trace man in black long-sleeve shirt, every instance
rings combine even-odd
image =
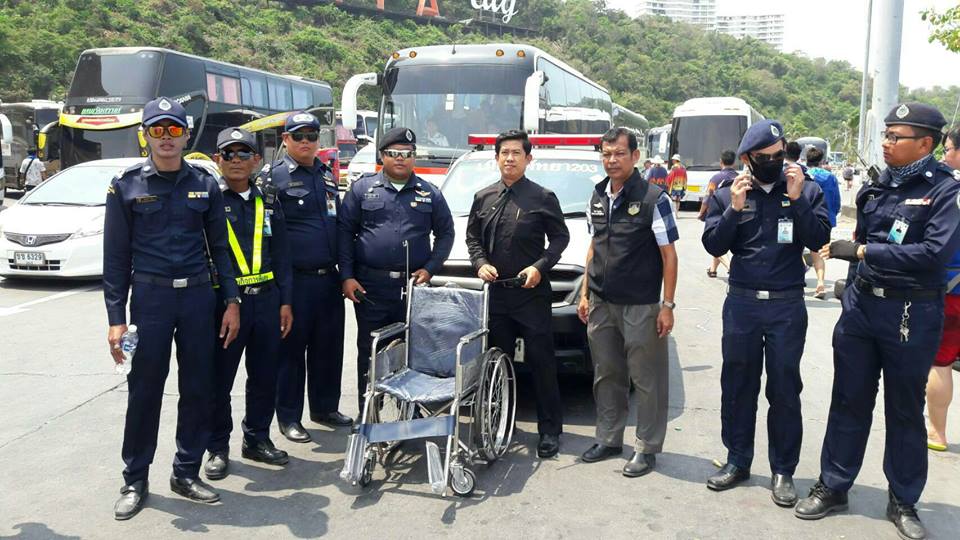
[[[533,373],[540,439],[537,451],[539,458],[555,456],[559,449],[559,435],[562,430],[562,412],[554,353],[551,319],[551,288],[547,273],[559,260],[569,241],[569,235],[556,194],[525,177],[524,172],[531,159],[531,144],[525,132],[510,130],[498,136],[495,147],[502,179],[476,193],[469,217],[466,238],[471,261],[481,279],[492,283],[489,326],[491,345],[511,354],[517,337],[524,338],[524,359]],[[514,286],[496,281],[524,275],[523,284]],[[544,247],[545,236],[550,245]]]

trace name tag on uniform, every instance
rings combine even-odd
[[[328,196],[326,203],[327,213],[328,217],[337,217],[336,200],[333,198],[329,198]]]
[[[135,202],[138,203],[146,203],[153,202],[159,200],[158,196],[150,195],[146,195],[148,196],[139,196],[135,198]]]
[[[302,187],[305,183],[301,181],[291,181],[287,183],[287,187]]]
[[[792,202],[788,199],[783,199],[785,200],[781,201],[781,206],[784,207],[790,207],[791,203]]]
[[[777,242],[780,244],[793,244],[793,222],[789,219],[780,219],[778,223]]]
[[[188,198],[193,199],[205,199],[209,198],[209,192],[203,191],[192,191],[188,193]]]
[[[918,199],[906,199],[904,203],[905,205],[914,206],[914,205],[921,206],[929,206],[931,203],[931,199],[927,198],[920,198]]]
[[[894,222],[888,234],[887,241],[893,243],[898,244],[902,244],[909,227],[909,223],[907,221],[897,218]]]
[[[369,192],[364,194],[364,199],[370,200],[371,199],[379,199],[381,194],[372,192]]]
[[[271,222],[272,210],[266,210],[264,215],[263,230],[263,234],[268,237],[272,236],[272,226]]]
[[[419,203],[430,204],[432,203],[432,199],[429,197],[425,197],[415,196],[415,201]]]

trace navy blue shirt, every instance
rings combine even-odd
[[[960,236],[957,232],[960,215],[958,204],[959,181],[954,179],[952,169],[932,159],[927,167],[897,187],[890,187],[890,170],[885,170],[878,179],[863,186],[857,196],[857,217],[856,242],[866,244],[866,258],[857,265],[857,275],[875,286],[894,289],[927,288],[943,288],[946,281],[946,266],[960,246]],[[897,220],[908,224],[900,245],[889,239],[890,232]]]
[[[782,290],[804,286],[805,265],[802,260],[803,249],[818,250],[830,240],[830,223],[821,189],[814,181],[804,180],[801,196],[793,202],[786,196],[786,178],[782,173],[769,194],[756,185],[747,193],[746,203],[742,211],[737,212],[730,205],[731,196],[730,184],[726,183],[709,197],[702,243],[711,255],[718,257],[729,251],[733,254],[730,269],[729,283],[734,286],[757,290]],[[777,242],[781,219],[792,222],[792,243]]]
[[[290,248],[291,262],[293,269],[312,270],[335,267],[338,258],[337,235],[337,215],[340,209],[337,185],[329,169],[317,158],[309,168],[299,164],[288,155],[271,165],[270,169],[261,174],[261,179],[267,177],[266,183],[271,183],[277,188],[277,196],[285,218]]]
[[[222,194],[217,182],[210,174],[183,161],[178,172],[158,173],[151,159],[129,168],[111,182],[106,199],[104,225],[104,259],[103,272],[104,294],[110,325],[124,324],[126,320],[126,306],[132,271],[172,279],[192,277],[208,271],[204,242],[205,231],[213,259],[218,269],[221,289],[226,297],[237,297],[238,291],[229,252]]]
[[[280,291],[281,305],[293,305],[292,274],[290,261],[288,236],[283,211],[278,203],[264,200],[264,220],[262,242],[260,273],[273,272],[275,281]],[[251,184],[251,191],[247,200],[237,193],[227,188],[223,190],[225,214],[236,236],[249,270],[253,272],[253,242],[256,214],[256,196],[263,197],[259,189]],[[241,273],[231,249],[231,258],[234,262],[234,270],[238,277]]]
[[[399,191],[380,172],[357,179],[345,195],[338,223],[340,251],[339,266],[342,280],[355,277],[358,265],[381,270],[405,271],[406,257],[402,241],[407,240],[409,244],[411,272],[424,267],[431,275],[436,275],[451,252],[455,235],[452,215],[439,189],[414,174]],[[435,238],[432,250],[430,239],[431,230]]]

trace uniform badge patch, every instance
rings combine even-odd
[[[415,193],[420,196],[422,197],[426,197],[430,196],[431,193],[428,191],[419,190],[415,190]]]
[[[135,198],[135,202],[140,204],[154,202],[160,199],[156,196],[150,195],[140,196]]]
[[[906,104],[901,104],[895,112],[896,118],[903,119],[911,112]]]
[[[160,109],[164,111],[169,111],[172,107],[172,106],[168,100],[164,99],[159,102],[158,107]]]
[[[641,203],[639,202],[630,202],[627,211],[627,213],[632,216],[639,214]]]
[[[904,202],[905,205],[914,206],[914,205],[919,206],[928,206],[931,204],[931,200],[928,198],[916,198],[914,199],[906,199]]]
[[[209,198],[209,193],[205,191],[192,191],[188,193],[188,198],[195,199],[205,199]]]
[[[774,137],[778,137],[782,136],[780,131],[775,125],[771,125],[770,128],[771,133]]]
[[[416,201],[412,201],[410,204],[411,207],[417,207],[418,203]]]
[[[113,186],[111,184],[109,187],[108,185],[107,192],[109,194],[114,194],[115,192],[115,190]]]
[[[237,131],[233,131],[230,135],[232,139],[238,140],[243,138],[243,136],[241,132]]]
[[[292,120],[295,122],[311,122],[315,119],[313,116],[307,113],[301,113],[294,116]]]
[[[413,141],[413,135],[412,131],[408,129],[407,131],[406,129],[405,136],[407,141]]]

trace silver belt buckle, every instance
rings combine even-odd
[[[885,289],[883,288],[877,287],[873,287],[872,289],[872,293],[876,296],[880,298],[886,298],[885,293]]]
[[[394,279],[399,279],[403,278],[403,273],[398,271],[390,271],[388,275],[389,275],[389,278]]]
[[[244,290],[244,294],[251,295],[258,295],[261,289],[261,287],[255,287],[247,286]]]
[[[765,290],[760,290],[756,291],[756,298],[760,300],[766,300],[770,299],[770,292]]]
[[[188,285],[188,278],[182,278],[178,279],[173,279],[172,286],[177,289],[182,288],[186,288]]]

